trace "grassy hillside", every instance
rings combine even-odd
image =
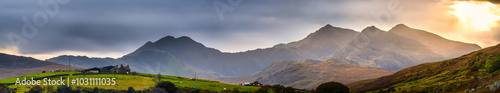
[[[155,74],[144,74],[140,73],[137,75],[110,74],[98,74],[84,75],[80,75],[80,72],[52,72],[48,73],[39,73],[21,76],[13,78],[3,79],[5,80],[0,80],[1,83],[15,83],[16,79],[19,78],[30,77],[38,78],[57,75],[60,75],[56,77],[52,77],[50,78],[58,80],[60,76],[65,77],[69,77],[70,79],[79,78],[116,78],[116,85],[71,85],[72,89],[80,90],[91,89],[95,87],[106,90],[110,90],[127,91],[129,87],[133,87],[137,91],[148,90],[155,86],[155,78],[158,76]],[[249,86],[243,86],[220,83],[217,81],[203,80],[199,79],[194,81],[189,78],[172,76],[165,75],[161,75],[162,81],[169,81],[175,84],[179,88],[189,89],[194,87],[195,85],[197,89],[203,90],[214,91],[222,92],[225,87],[228,90],[237,89],[240,91],[256,91],[261,87]],[[26,85],[9,85],[10,88],[17,88],[17,93],[23,93],[30,90]],[[49,87],[41,85],[44,88]],[[58,86],[50,86],[54,88]],[[32,87],[34,86],[29,86]]]
[[[45,77],[49,76],[60,75],[64,75],[68,74],[66,75],[74,74],[78,74],[81,72],[74,71],[71,71],[67,72],[54,72],[40,73],[30,74],[16,77],[0,80],[0,83],[15,83],[18,77],[20,79],[22,78],[23,80],[25,76],[27,79],[32,77],[36,79],[37,78]]]
[[[177,86],[175,87],[184,88],[192,88],[195,86],[199,89],[214,91],[221,91],[225,88],[228,89],[232,89],[236,88],[240,91],[254,91],[259,89],[261,87],[249,86],[243,86],[220,83],[219,81],[212,81],[208,80],[198,79],[194,81],[189,78],[172,76],[164,75],[162,75],[162,81],[168,81],[173,83]],[[149,77],[155,77],[158,75],[152,74],[140,74],[138,75]]]
[[[301,89],[313,89],[323,83],[331,81],[335,81],[346,84],[361,80],[379,77],[392,74],[393,72],[385,70],[379,68],[358,66],[358,65],[346,63],[339,63],[331,61],[322,62],[315,60],[304,60],[300,61],[278,61],[274,62],[271,66],[257,73],[250,75],[241,77],[231,78],[221,78],[218,80],[234,83],[239,83],[257,81],[262,83],[271,85],[275,84],[279,84]]]
[[[476,91],[484,92],[493,91],[499,92],[499,90],[492,90],[486,89],[496,82],[500,80],[500,64],[500,43],[499,45],[470,53],[457,58],[436,62],[426,63],[404,69],[391,75],[373,79],[360,81],[354,83],[348,84],[349,88],[354,92],[424,92],[458,92],[473,89]]]
[[[67,70],[69,66],[65,65],[63,65],[47,61],[43,61],[29,57],[19,56],[1,53],[0,54],[0,79],[4,79],[11,78],[16,76],[27,75],[27,74],[40,73],[43,71],[49,71],[58,69],[63,70]],[[71,66],[71,69],[82,69],[84,68],[79,67]]]

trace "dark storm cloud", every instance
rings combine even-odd
[[[340,24],[352,19],[352,13],[365,12],[363,11],[351,11],[351,9],[358,8],[367,8],[367,10],[374,7],[362,6],[353,6],[349,3],[368,2],[373,2],[370,0],[323,0],[312,2],[304,0],[291,0],[286,1],[270,0],[261,1],[251,0],[244,0],[241,4],[233,6],[234,11],[226,11],[223,15],[224,20],[219,19],[219,16],[215,10],[213,4],[214,0],[159,0],[146,2],[134,0],[71,0],[68,4],[60,5],[60,12],[54,17],[49,17],[49,24],[45,27],[39,28],[39,33],[33,38],[28,38],[29,42],[18,46],[22,53],[32,54],[56,52],[59,51],[91,51],[112,52],[121,51],[129,52],[148,41],[155,41],[160,38],[169,35],[177,36],[187,35],[202,43],[210,45],[217,48],[225,45],[238,44],[243,43],[238,41],[254,37],[237,37],[233,34],[244,33],[258,33],[262,34],[260,38],[274,38],[262,41],[260,42],[274,42],[292,41],[302,38],[308,33],[313,31],[318,28],[313,28],[305,32],[301,32],[301,36],[293,36],[294,40],[287,38],[281,40],[272,35],[264,35],[271,33],[283,33],[289,35],[299,32],[293,30],[303,27],[323,25],[334,22]],[[24,15],[29,18],[38,11],[44,11],[37,3],[38,1],[29,0],[19,1],[12,1],[2,2],[0,9],[2,13],[0,16],[0,34],[5,35],[10,32],[20,34],[23,23],[21,19]],[[2,35],[0,42],[1,47],[9,45],[8,39]],[[223,44],[219,43],[203,43],[206,42],[227,42]],[[220,0],[224,3],[227,4],[226,0]],[[365,19],[357,17],[357,19],[363,20]],[[254,43],[257,45],[261,43]]]

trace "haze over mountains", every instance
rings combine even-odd
[[[337,52],[325,58],[328,60],[333,60],[337,62],[343,62],[355,64],[362,66],[370,66],[382,68],[391,71],[397,71],[410,66],[416,65],[422,63],[447,59],[447,57],[438,54],[426,46],[422,44],[415,40],[381,30],[373,26],[371,26],[362,30],[360,34],[357,35],[355,39],[340,51]]]
[[[154,42],[148,42],[135,51],[122,57],[117,59],[103,58],[92,58],[73,56],[60,56],[46,60],[64,64],[68,58],[74,60],[73,64],[86,68],[120,64],[130,64],[133,71],[148,73],[160,73],[169,75],[184,76],[194,76],[195,71],[199,77],[209,78],[246,76],[262,70],[268,67],[275,61],[317,59],[323,62],[327,62],[331,60],[342,63],[349,63],[364,66],[378,67],[390,71],[397,71],[407,67],[427,62],[442,60],[465,53],[481,49],[480,47],[474,44],[468,44],[460,42],[448,40],[436,35],[427,35],[426,33],[433,34],[425,31],[410,28],[401,24],[395,27],[388,32],[379,29],[375,27],[368,27],[360,32],[348,29],[340,28],[327,25],[312,33],[302,40],[285,44],[279,44],[269,48],[252,50],[236,53],[225,53],[213,48],[209,48],[200,43],[195,41],[188,37],[184,36],[176,38],[172,36],[166,36]],[[450,46],[459,48],[441,48],[439,46]],[[405,34],[410,32],[415,33],[423,33],[425,34]],[[440,43],[438,47],[432,46],[435,43]],[[425,42],[427,41],[437,41],[435,42]]]

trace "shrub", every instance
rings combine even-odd
[[[135,89],[133,87],[129,87],[127,93],[136,93]]]
[[[47,92],[47,93],[51,93],[54,92],[55,87],[53,86],[47,86],[45,87]]]
[[[161,82],[157,85],[155,86],[158,88],[164,89],[166,92],[171,93],[176,93],[177,91],[177,89],[174,84],[168,81],[163,81]]]
[[[9,93],[9,88],[4,86],[3,84],[0,84],[0,93]]]
[[[202,91],[199,89],[190,89],[192,90],[188,93],[200,93]],[[169,93],[170,93],[170,92],[169,91]]]
[[[269,93],[268,90],[268,85],[267,85],[265,86],[264,86],[258,89],[255,93]]]
[[[163,89],[159,88],[154,88],[150,90],[146,93],[165,93],[167,92]]]
[[[238,93],[241,92],[237,89],[239,88],[234,88],[230,93]]]
[[[99,91],[97,87],[94,87],[93,92],[94,93],[99,93]]]
[[[319,85],[316,89],[316,93],[349,93],[349,88],[346,86],[340,83],[332,81],[333,82],[322,83],[324,84]]]
[[[495,71],[500,68],[500,60],[499,59],[495,59],[495,61],[489,60],[487,60],[485,66],[484,66],[487,71],[490,72],[490,73]]]
[[[470,71],[473,72],[478,71],[479,67],[477,64],[475,65],[474,65],[470,67]]]
[[[260,88],[260,89],[255,92],[258,93],[269,93],[269,91],[272,91],[274,93],[294,93],[295,89],[291,87],[285,87],[281,85],[275,85],[269,86],[271,85],[266,85]]]
[[[58,93],[72,93],[72,89],[73,88],[62,85],[59,85],[58,87],[57,85],[57,89]]]
[[[29,93],[42,93],[44,90],[41,86],[37,85],[35,86],[34,86],[30,89]]]

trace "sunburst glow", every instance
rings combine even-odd
[[[468,2],[462,1],[464,2],[457,2],[453,5],[450,7],[454,9],[455,10],[449,12],[453,14],[460,19],[461,22],[466,25],[469,25],[476,29],[480,31],[486,31],[490,29],[490,28],[498,25],[496,22],[500,20],[500,15],[499,17],[500,10],[497,6],[491,3],[487,2]]]

